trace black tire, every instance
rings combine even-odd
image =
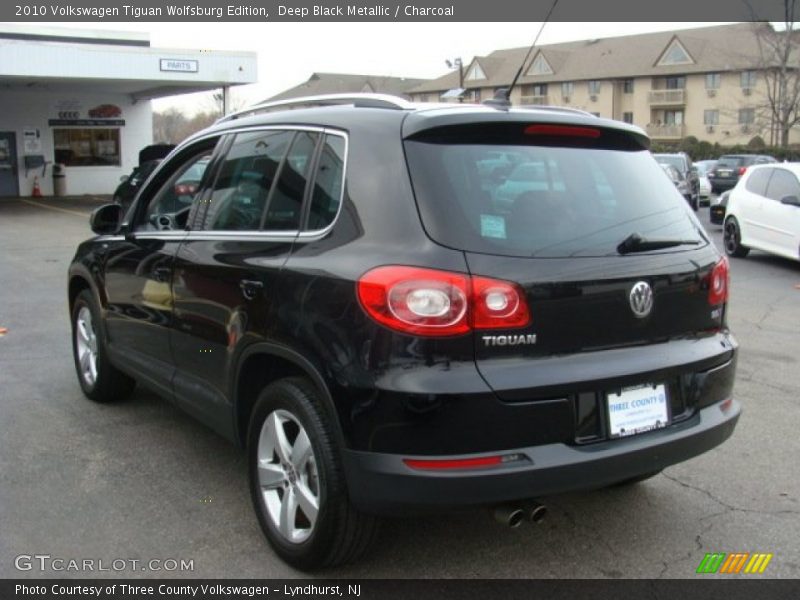
[[[656,476],[662,472],[662,469],[660,469],[655,471],[649,472],[633,477],[624,480],[616,483],[613,487],[617,487],[633,485],[650,479]]]
[[[111,364],[106,348],[105,333],[99,309],[92,293],[88,290],[83,290],[78,295],[73,305],[72,312],[72,345],[74,362],[79,383],[85,396],[93,401],[103,403],[121,400],[129,396],[135,386],[135,380],[123,373]],[[87,378],[79,354],[79,319],[83,313],[87,310],[91,317],[91,322],[93,326],[95,375]]]
[[[379,524],[378,518],[358,512],[350,503],[338,446],[332,425],[315,386],[306,379],[294,377],[280,380],[269,385],[261,392],[253,410],[248,431],[248,452],[251,495],[259,522],[270,545],[285,562],[300,570],[311,570],[352,562],[364,555],[377,535]],[[268,510],[265,495],[274,493],[282,511],[288,490],[303,484],[300,468],[293,472],[293,476],[278,484],[262,488],[259,472],[259,442],[268,429],[267,419],[274,419],[276,414],[286,416],[287,432],[292,425],[300,427],[308,434],[316,479],[304,481],[308,488],[315,484],[319,509],[314,523],[307,519],[300,505],[290,527],[295,528],[299,517],[309,526],[299,530],[308,536],[300,541],[292,541],[283,534]],[[272,469],[281,468],[281,459],[276,454]],[[286,434],[293,447],[300,436],[299,429],[293,440]]]
[[[726,254],[733,257],[742,258],[746,257],[749,252],[749,248],[741,244],[741,235],[738,222],[734,217],[729,217],[724,221],[723,237],[724,245]]]

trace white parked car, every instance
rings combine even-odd
[[[800,261],[800,163],[777,163],[750,167],[740,179],[729,197],[724,224],[724,243],[727,254],[738,257],[745,257],[751,248],[761,250]]]
[[[712,192],[711,184],[708,178],[708,174],[711,169],[713,169],[717,161],[713,160],[704,160],[700,161],[696,161],[694,165],[697,169],[699,181],[699,194],[701,199],[706,199],[705,205],[707,204]]]

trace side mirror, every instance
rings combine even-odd
[[[796,196],[786,196],[781,199],[782,204],[800,207],[800,199]]]
[[[128,180],[129,176],[127,175],[121,175],[119,181],[122,183],[126,182]]]
[[[116,233],[119,229],[124,215],[123,207],[118,204],[107,204],[99,207],[92,212],[90,216],[90,226],[93,232],[99,235],[107,235]]]

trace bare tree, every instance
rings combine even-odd
[[[155,143],[176,143],[185,137],[183,133],[186,127],[187,118],[182,112],[175,108],[170,108],[162,112],[153,112],[153,138]]]
[[[179,109],[173,107],[161,112],[153,112],[153,138],[155,142],[176,144],[191,135],[210,126],[222,116],[222,92],[215,92],[202,99],[202,110],[189,117]],[[230,111],[235,111],[242,108],[247,104],[244,100],[233,95],[229,100]]]
[[[794,31],[794,19],[797,0],[783,0],[784,8],[784,19],[783,28],[779,30],[766,22],[754,23],[754,33],[758,42],[760,57],[759,69],[764,76],[766,85],[765,101],[760,111],[769,119],[770,141],[784,147],[788,146],[790,129],[800,122],[800,32]],[[756,16],[751,6],[752,15]]]
[[[209,112],[221,117],[224,111],[224,97],[222,89],[212,93],[207,100],[206,104],[207,108],[206,112]],[[228,99],[229,113],[238,111],[247,105],[246,101],[234,93],[233,89],[229,88],[228,91],[229,98]]]

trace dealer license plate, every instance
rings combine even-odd
[[[668,426],[668,402],[665,384],[641,386],[623,389],[619,392],[611,392],[607,394],[607,402],[610,432],[612,438],[629,436]]]

